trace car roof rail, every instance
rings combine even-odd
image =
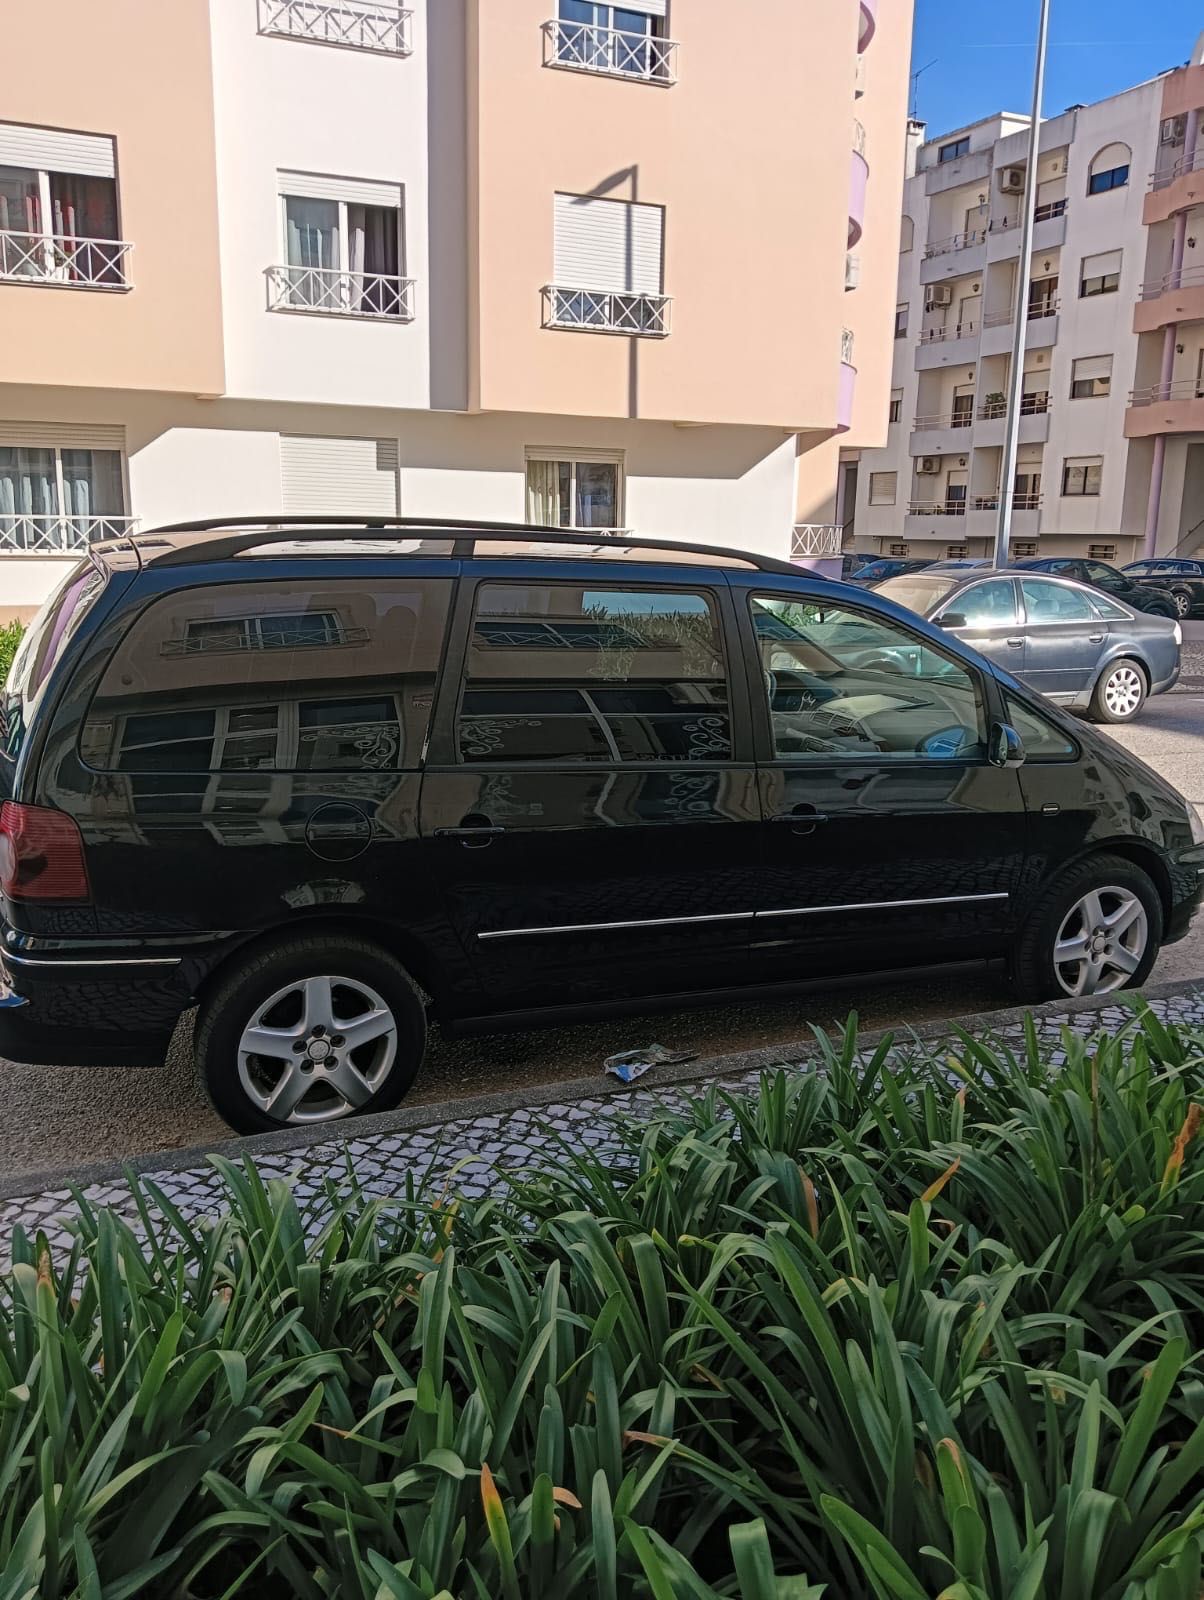
[[[761,571],[798,576],[801,568],[786,561],[745,550],[690,542],[659,540],[607,533],[600,534],[528,524],[468,519],[334,515],[277,515],[213,518],[165,525],[131,536],[148,566],[173,566],[220,560],[260,548],[264,545],[291,541],[300,532],[314,532],[326,540],[355,542],[367,538],[389,539],[401,532],[451,537],[454,557],[473,557],[477,542],[552,544],[597,553],[606,549],[655,552],[657,560],[670,563],[678,551],[684,557],[704,557]],[[212,534],[217,537],[176,542],[178,536]]]

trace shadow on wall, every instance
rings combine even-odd
[[[633,205],[639,202],[639,163],[617,170],[585,193],[583,199],[624,199]],[[630,419],[639,418],[639,382],[640,336],[632,335],[628,337],[627,414]],[[625,257],[628,281],[625,287],[633,290],[632,276],[635,258],[634,211],[629,209],[626,215]],[[663,242],[662,238],[662,281],[659,287],[663,293]],[[625,189],[628,193],[616,195],[615,191]]]

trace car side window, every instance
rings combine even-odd
[[[1074,757],[1077,753],[1075,745],[1069,736],[1034,709],[1024,704],[1005,692],[1005,708],[1007,719],[1020,735],[1024,748],[1026,760],[1062,760]]]
[[[135,621],[108,662],[81,733],[81,756],[93,768],[134,774],[239,773],[276,770],[373,772],[417,767],[425,738],[451,597],[451,579],[374,579],[370,587],[355,580],[308,578],[303,581],[224,584],[185,589],[152,603]],[[159,805],[171,788],[160,779]],[[196,785],[183,785],[180,795],[195,794]]]
[[[887,618],[794,596],[763,594],[751,596],[752,619],[760,656],[762,689],[768,709],[776,759],[829,761],[835,758],[917,758],[976,761],[986,756],[986,720],[980,680],[968,667]]]
[[[601,763],[722,761],[731,757],[730,699],[719,616],[712,595],[678,589],[621,587],[575,582],[533,584],[484,582],[477,591],[456,730],[457,759],[466,764],[529,762]]]
[[[1130,614],[1120,604],[1107,598],[1103,594],[1097,593],[1090,596],[1090,602],[1097,615],[1108,620],[1129,620]]]
[[[1095,614],[1092,603],[1080,590],[1061,584],[1027,578],[1022,580],[1021,587],[1028,624],[1045,624],[1071,622],[1082,620],[1094,620]]]
[[[975,584],[951,597],[944,610],[963,615],[968,626],[976,627],[996,625],[1005,626],[1015,624],[1017,617],[1017,610],[1014,585],[1011,579],[995,578]]]
[[[1115,590],[1123,589],[1126,585],[1124,579],[1112,569],[1099,563],[1086,563],[1086,574],[1089,580],[1104,587]]]

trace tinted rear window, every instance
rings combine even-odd
[[[135,621],[105,670],[81,737],[81,754],[93,768],[125,772],[384,771],[417,766],[429,719],[452,589],[451,579],[374,580],[370,591],[357,582],[337,580],[299,584],[246,583],[192,588],[157,601]]]
[[[16,762],[48,680],[67,646],[107,582],[106,572],[85,559],[66,575],[25,632],[17,651],[6,684],[0,688],[0,756]]]

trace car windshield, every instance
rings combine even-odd
[[[962,573],[921,572],[892,577],[876,587],[875,593],[926,617],[962,579]]]

